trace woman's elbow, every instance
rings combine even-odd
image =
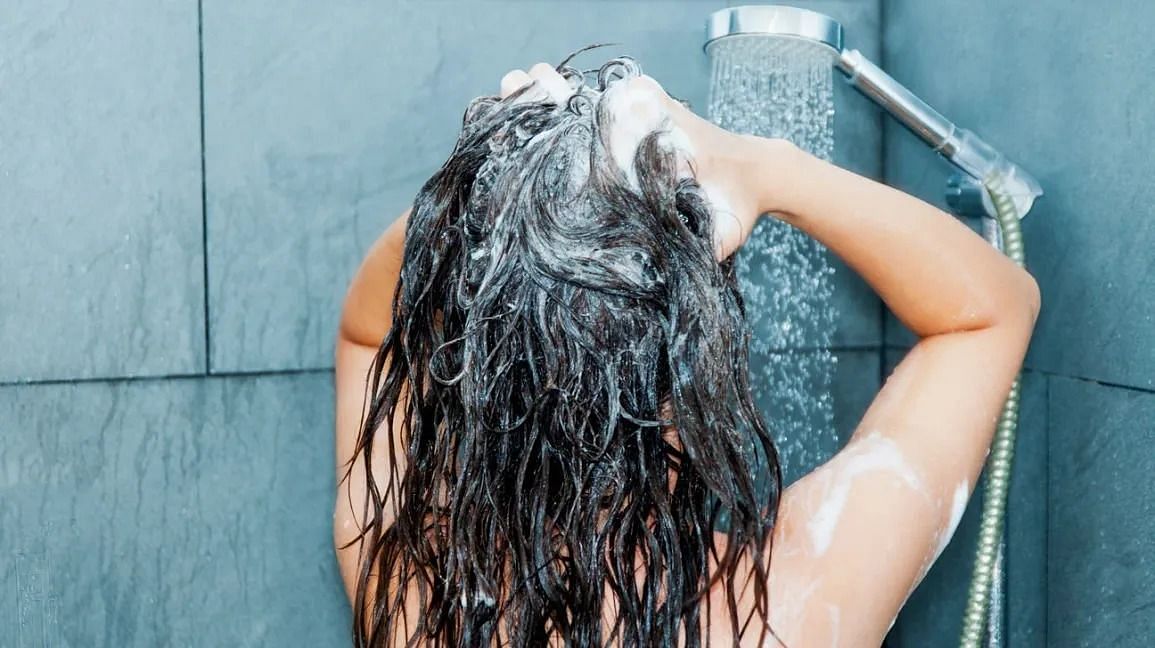
[[[1028,272],[1024,271],[1026,275],[1027,291],[1026,302],[1030,308],[1030,312],[1032,317],[1032,324],[1036,321],[1041,309],[1041,289],[1035,277]]]
[[[1028,329],[1033,330],[1041,309],[1041,290],[1036,278],[1023,268],[1020,275],[1019,287],[1015,299],[1019,306],[1011,311],[1021,313],[1022,321],[1017,323],[1021,325],[1025,324]]]
[[[991,295],[991,300],[987,305],[986,311],[989,315],[988,326],[1008,327],[1018,330],[1024,329],[1033,330],[1041,307],[1041,294],[1039,285],[1033,276],[1023,268],[1019,268],[1012,274],[1008,275]]]

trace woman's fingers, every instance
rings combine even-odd
[[[500,90],[502,99],[506,98],[522,87],[534,81],[524,70],[517,69],[509,72],[501,79]]]
[[[549,95],[552,100],[560,104],[569,99],[573,92],[568,81],[557,72],[555,68],[547,63],[542,62],[535,65],[530,69],[529,74]]]
[[[507,98],[525,86],[533,83],[534,87],[528,89],[516,100],[517,102],[550,100],[559,104],[565,102],[574,92],[569,83],[553,66],[543,62],[533,66],[528,73],[519,69],[510,71],[501,79],[500,90],[502,99]]]

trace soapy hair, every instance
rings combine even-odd
[[[644,646],[702,645],[701,616],[729,615],[737,642],[756,613],[762,619],[760,641],[768,633],[767,584],[770,544],[781,486],[777,454],[748,386],[748,328],[732,265],[714,257],[712,212],[692,174],[678,173],[677,155],[658,129],[640,141],[629,178],[610,155],[611,112],[602,97],[616,84],[641,73],[635,61],[619,56],[597,69],[595,88],[585,85],[586,73],[569,66],[572,55],[556,67],[576,92],[565,104],[522,98],[528,87],[507,98],[481,96],[468,106],[456,147],[413,201],[390,329],[369,369],[369,403],[355,453],[366,463],[367,495],[359,580],[355,597],[353,638],[356,646],[488,646],[493,645]],[[390,460],[387,485],[374,480],[374,446],[385,442]],[[739,619],[736,590],[750,578],[755,611]],[[710,612],[707,593],[718,579],[726,590],[726,610]],[[418,626],[404,628],[406,597],[417,591]],[[602,627],[608,595],[618,615]],[[715,545],[715,532],[727,536],[724,552]],[[399,475],[396,454],[403,454],[407,468]]]

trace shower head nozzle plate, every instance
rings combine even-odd
[[[707,25],[707,39],[704,47],[708,50],[711,43],[728,36],[744,34],[800,38],[812,41],[832,48],[836,54],[843,50],[843,30],[841,24],[824,14],[795,7],[780,5],[748,5],[719,10],[710,15]]]

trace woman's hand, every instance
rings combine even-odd
[[[548,99],[560,104],[567,100],[574,93],[568,82],[550,64],[542,62],[535,65],[527,73],[519,69],[510,71],[502,78],[500,92],[501,98],[505,99],[521,88],[534,82],[538,82],[536,86],[526,91],[517,101],[531,101]]]
[[[727,258],[745,243],[761,215],[771,210],[773,194],[766,179],[775,175],[768,170],[780,156],[775,152],[790,145],[784,140],[773,140],[730,132],[701,117],[667,94],[658,82],[651,77],[643,75],[627,81],[627,92],[634,94],[634,102],[652,102],[661,107],[669,119],[668,128],[676,134],[674,138],[688,142],[688,155],[694,170],[694,175],[710,202],[715,221],[715,248],[719,261]]]
[[[628,176],[632,174],[632,158],[642,138],[655,130],[668,131],[667,142],[674,146],[688,174],[692,172],[710,202],[715,221],[714,244],[718,260],[726,259],[745,242],[761,215],[774,210],[773,179],[779,175],[775,171],[793,148],[790,142],[732,133],[702,118],[668,95],[656,79],[643,74],[611,85],[603,99],[609,103],[615,129],[610,135],[612,154]],[[537,63],[528,73],[516,69],[503,76],[500,95],[505,98],[526,85],[536,82],[519,100],[549,100],[563,103],[573,92],[567,81],[548,63]]]

